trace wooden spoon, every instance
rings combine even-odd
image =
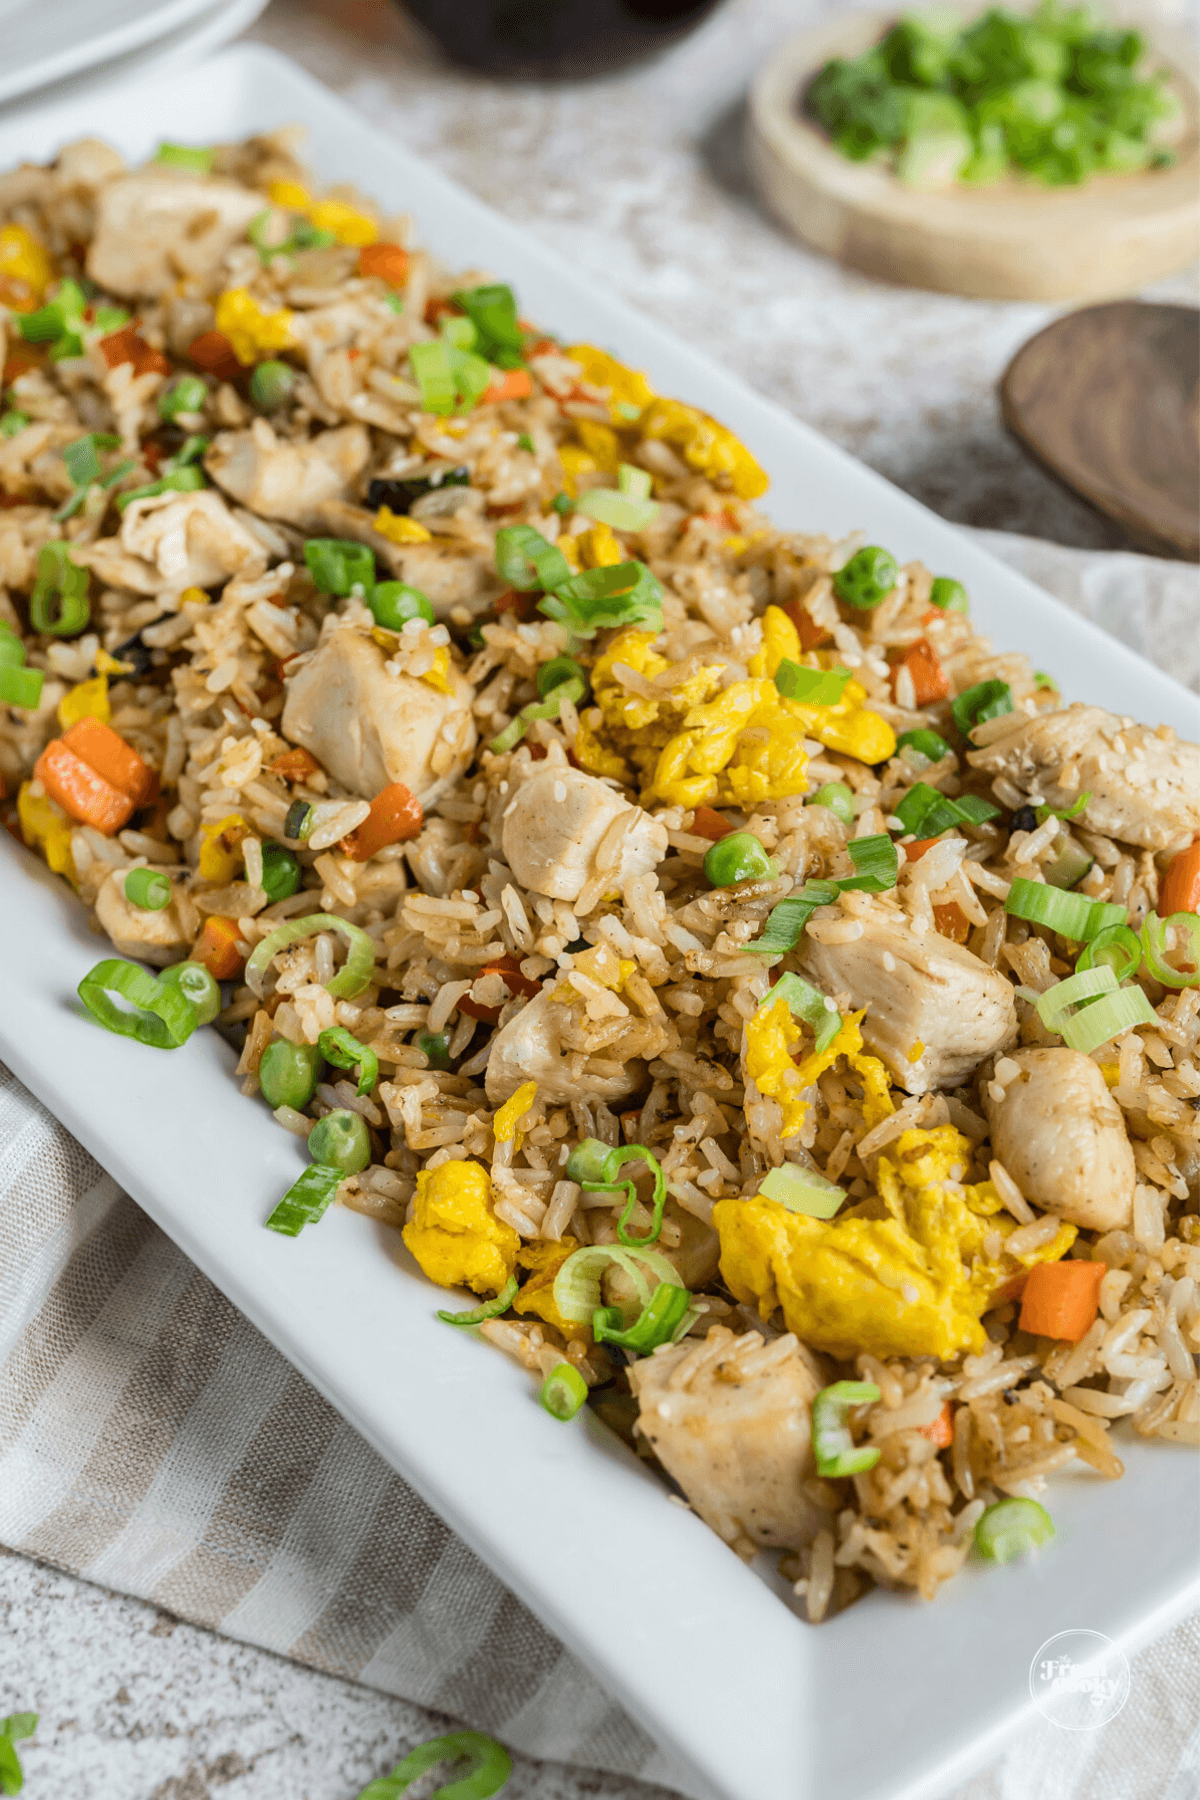
[[[1121,526],[1139,547],[1163,555],[1200,561],[1200,312],[1185,306],[1127,301],[1085,308],[1058,319],[1028,342],[1014,357],[1000,383],[1001,414],[1012,433],[1054,476]]]

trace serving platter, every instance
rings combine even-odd
[[[436,1320],[438,1299],[392,1233],[342,1209],[293,1242],[263,1230],[263,1219],[302,1166],[298,1145],[237,1090],[231,1053],[213,1032],[198,1032],[180,1051],[162,1055],[92,1028],[73,1001],[76,984],[102,951],[71,894],[5,835],[0,846],[0,906],[6,946],[0,1056],[228,1296],[601,1679],[668,1752],[691,1766],[690,1792],[707,1800],[921,1800],[993,1753],[1029,1707],[1030,1660],[1056,1632],[1087,1626],[1131,1648],[1200,1600],[1196,1547],[1200,1510],[1192,1455],[1172,1445],[1126,1444],[1127,1478],[1113,1485],[1085,1475],[1058,1483],[1052,1503],[1059,1536],[1038,1560],[1002,1569],[971,1566],[930,1606],[881,1592],[813,1630],[683,1508],[589,1414],[565,1428],[538,1407],[529,1378],[504,1358]],[[45,156],[83,132],[104,136],[132,157],[148,155],[160,138],[208,143],[302,120],[318,181],[357,181],[390,210],[410,210],[422,241],[453,266],[485,267],[517,287],[523,313],[572,338],[599,342],[648,373],[657,390],[705,407],[746,439],[771,475],[770,512],[785,525],[845,533],[862,526],[903,560],[917,556],[968,585],[976,617],[1004,648],[1030,647],[1067,693],[1200,736],[1200,701],[956,533],[954,529],[707,360],[575,274],[555,254],[382,135],[275,52],[243,45],[184,75],[91,92],[0,125],[0,167]],[[566,1534],[546,1527],[560,1512],[573,1522]]]

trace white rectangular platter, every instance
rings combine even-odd
[[[929,1607],[880,1592],[819,1629],[808,1628],[589,1416],[567,1429],[537,1407],[528,1379],[504,1358],[436,1321],[437,1294],[416,1274],[396,1235],[344,1210],[293,1242],[264,1231],[262,1220],[302,1166],[298,1145],[238,1092],[227,1047],[209,1031],[167,1056],[93,1029],[80,1015],[73,990],[102,950],[66,889],[0,833],[0,906],[5,942],[0,1054],[191,1257],[606,1684],[659,1741],[698,1771],[694,1791],[740,1800],[918,1800],[994,1752],[1027,1707],[1030,1659],[1059,1630],[1090,1626],[1131,1647],[1200,1599],[1195,1460],[1177,1446],[1127,1444],[1127,1478],[1113,1485],[1087,1475],[1059,1483],[1052,1502],[1059,1535],[1038,1561],[1002,1569],[971,1567]],[[299,120],[309,127],[309,155],[320,181],[354,180],[387,206],[413,212],[421,239],[452,266],[486,267],[517,288],[523,313],[569,338],[597,341],[648,372],[657,390],[705,407],[745,439],[773,476],[768,506],[780,523],[841,533],[855,529],[968,585],[976,617],[1004,648],[1025,647],[1077,697],[1200,736],[1200,702],[978,549],[951,527],[709,362],[576,275],[550,251],[375,131],[282,57],[246,46],[176,78],[88,95],[0,124],[0,167],[50,156],[70,137],[97,133],[140,158],[161,138],[208,143]],[[544,1529],[551,1509],[573,1520],[569,1534]]]

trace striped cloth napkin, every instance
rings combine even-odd
[[[58,1123],[0,1066],[0,1543],[156,1605],[187,1620],[454,1716],[535,1757],[582,1765],[561,1773],[564,1800],[587,1791],[586,1768],[629,1777],[629,1800],[654,1800],[648,1782],[700,1800],[714,1800],[703,1781],[661,1750],[475,1556],[250,1325]],[[956,1790],[956,1800],[1191,1800],[1200,1792],[1200,1621],[1190,1620],[1136,1660],[1132,1701],[1103,1733],[1067,1734],[1039,1720],[992,1770]],[[1197,686],[1195,627],[1200,592],[1195,569],[1136,556],[1090,555],[994,533],[978,533],[994,549],[1075,606]]]

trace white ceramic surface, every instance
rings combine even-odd
[[[180,28],[211,5],[211,0],[0,0],[0,31],[4,50],[0,62],[0,101],[11,99],[132,51]]]
[[[1110,1486],[1086,1474],[1058,1483],[1052,1501],[1059,1536],[1038,1561],[1001,1570],[972,1566],[930,1607],[880,1593],[815,1631],[802,1623],[589,1417],[565,1430],[535,1405],[527,1377],[482,1345],[447,1331],[395,1235],[341,1210],[293,1243],[261,1230],[262,1219],[301,1166],[299,1148],[235,1088],[229,1050],[207,1031],[169,1056],[99,1032],[80,1017],[73,988],[101,951],[68,892],[6,837],[0,845],[0,912],[5,922],[0,1054],[184,1249],[582,1658],[662,1742],[682,1752],[726,1800],[919,1800],[995,1751],[1028,1702],[1029,1661],[1053,1633],[1084,1625],[1128,1644],[1143,1641],[1200,1597],[1194,1458],[1172,1446],[1126,1445],[1127,1478]],[[412,210],[423,241],[453,265],[487,266],[518,287],[523,310],[555,330],[603,343],[647,371],[659,390],[705,406],[748,440],[773,477],[770,510],[784,523],[839,532],[866,526],[872,539],[966,581],[977,618],[1003,647],[1031,647],[1067,693],[1200,735],[1200,703],[1181,688],[960,537],[955,530],[697,354],[587,283],[508,223],[369,127],[281,57],[244,47],[179,78],[91,94],[0,125],[0,169],[90,131],[139,156],[163,136],[202,143],[300,119],[310,127],[310,159],[324,180],[355,180],[391,208]]]

